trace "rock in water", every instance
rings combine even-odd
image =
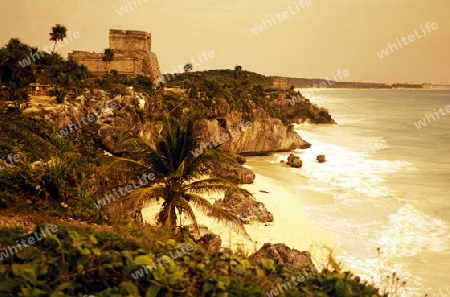
[[[316,158],[316,160],[320,163],[322,163],[326,161],[326,159],[325,155],[318,155]]]
[[[299,159],[299,157],[296,157],[291,164],[291,167],[296,168],[301,168],[302,166],[302,160]]]
[[[293,153],[291,153],[288,157],[286,164],[289,165],[291,165],[291,161],[292,163],[295,157]]]
[[[286,164],[289,165],[294,168],[301,168],[302,166],[302,160],[300,160],[300,157],[296,156],[292,153],[288,156],[288,158]]]

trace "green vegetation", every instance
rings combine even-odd
[[[241,250],[235,253],[225,249],[219,252],[206,251],[201,241],[196,242],[180,221],[181,215],[187,215],[198,227],[191,205],[198,207],[208,215],[231,226],[245,234],[243,227],[233,215],[210,204],[202,195],[207,193],[229,189],[240,191],[232,179],[208,178],[216,162],[236,162],[233,158],[216,148],[212,148],[196,156],[190,152],[198,149],[199,139],[194,130],[195,123],[201,118],[217,118],[215,107],[219,101],[225,100],[233,110],[242,112],[243,120],[250,120],[256,107],[261,107],[274,117],[288,121],[269,102],[278,97],[278,91],[273,90],[270,78],[244,70],[238,65],[232,70],[216,70],[200,72],[187,71],[166,84],[168,87],[181,86],[183,94],[163,92],[162,88],[155,89],[150,78],[143,76],[129,77],[112,70],[103,77],[93,78],[86,67],[73,60],[66,60],[57,54],[41,53],[39,59],[30,59],[39,50],[21,43],[19,39],[12,39],[0,51],[0,157],[16,154],[20,155],[19,162],[0,171],[0,209],[14,215],[19,210],[33,216],[40,227],[43,219],[61,220],[67,218],[101,224],[106,223],[114,226],[114,232],[101,232],[77,227],[59,226],[57,232],[14,254],[5,254],[17,240],[29,237],[31,233],[21,228],[0,228],[0,296],[82,296],[90,294],[103,296],[265,296],[272,290],[305,272],[285,265],[277,265],[270,258],[254,264]],[[42,117],[22,115],[23,106],[27,103],[27,86],[33,82],[52,85],[51,95],[56,97],[58,103],[71,102],[78,95],[85,95],[87,107],[98,99],[92,94],[94,90],[103,90],[112,98],[118,95],[131,95],[134,100],[137,92],[147,95],[147,110],[123,104],[116,114],[121,120],[131,121],[126,117],[133,113],[132,124],[152,125],[159,130],[152,142],[144,141],[131,132],[128,139],[114,134],[113,139],[123,144],[123,150],[105,157],[106,147],[99,135],[99,127],[92,123],[67,137],[59,138],[56,133],[57,128]],[[279,296],[379,296],[376,289],[349,273],[340,272],[338,267],[332,265],[327,269],[314,275],[308,270],[306,280],[286,290]],[[123,201],[129,203],[119,216],[114,216],[112,210],[120,203],[113,203],[110,208],[95,208],[94,203],[113,188],[131,184],[132,179],[149,170],[156,176],[155,184],[146,186],[132,192]],[[159,199],[165,200],[157,218],[160,226],[137,225],[132,222],[129,213]],[[193,244],[194,250],[155,268],[139,278],[134,277],[137,271],[174,251],[181,244]],[[56,43],[65,38],[65,26],[58,25],[52,28],[51,39]],[[104,60],[107,64],[114,59],[114,53],[105,51]],[[187,111],[193,107],[201,116],[190,116]]]
[[[133,231],[132,237],[125,233],[96,232],[90,229],[83,229],[72,227],[59,227],[58,231],[0,262],[0,295],[5,297],[12,296],[26,297],[30,296],[82,296],[91,294],[99,297],[128,296],[249,296],[265,296],[282,285],[291,284],[280,296],[304,296],[369,297],[380,296],[377,289],[347,272],[340,272],[336,266],[314,274],[309,268],[295,269],[285,265],[276,265],[272,259],[263,260],[258,264],[254,264],[241,252],[234,253],[227,250],[215,253],[208,252],[186,235],[178,241],[162,236],[155,240],[155,234],[149,227]],[[19,228],[0,229],[0,241],[7,245],[14,244],[14,239],[30,237]],[[194,250],[181,254],[175,250],[182,244],[191,244]],[[166,259],[167,264],[158,265],[158,259]],[[291,278],[304,280],[295,285]],[[143,270],[143,265],[147,265],[148,273]],[[140,238],[148,239],[143,242]]]
[[[55,127],[42,119],[18,115],[0,115],[0,156],[4,157],[10,154],[21,154],[21,160],[16,166],[0,171],[0,206],[24,211],[41,213],[46,212],[62,217],[70,217],[102,223],[104,214],[92,208],[93,203],[96,199],[110,184],[105,179],[114,179],[114,174],[107,178],[103,173],[100,163],[102,151],[95,144],[95,135],[92,127],[87,126],[83,134],[72,137],[60,138],[56,136]],[[62,201],[70,206],[66,208],[61,206]]]
[[[238,110],[244,113],[248,120],[252,120],[253,109],[259,107],[265,110],[271,117],[281,119],[285,124],[289,123],[285,115],[271,105],[271,100],[278,97],[278,92],[272,88],[272,82],[270,78],[259,74],[244,70],[241,66],[237,65],[234,70],[211,70],[200,72],[191,72],[178,75],[171,80],[167,82],[167,87],[181,86],[187,90],[188,98],[195,99],[199,99],[205,108],[210,108],[212,101],[223,97],[233,110]]]
[[[84,65],[80,65],[73,60],[65,60],[58,54],[54,53],[50,54],[38,51],[38,49],[21,43],[19,39],[12,38],[6,46],[0,49],[0,103],[4,100],[14,101],[19,103],[24,101],[28,98],[27,91],[27,86],[33,82],[38,82],[42,84],[48,84],[57,89],[62,90],[73,97],[81,94],[89,84],[87,80],[89,73],[87,69]]]
[[[210,178],[204,177],[213,173],[216,164],[220,162],[234,163],[238,162],[232,156],[214,147],[196,156],[192,153],[200,144],[200,140],[194,126],[201,117],[193,113],[184,123],[172,118],[161,118],[162,130],[159,134],[155,129],[154,138],[151,145],[139,138],[130,138],[123,143],[130,153],[130,158],[118,158],[111,164],[112,168],[119,166],[119,170],[124,168],[132,175],[138,175],[150,171],[156,176],[155,184],[142,187],[132,192],[126,199],[132,203],[135,209],[139,209],[144,205],[155,202],[162,198],[164,202],[161,209],[157,215],[157,222],[162,226],[175,229],[177,225],[177,217],[180,217],[180,227],[182,227],[181,218],[183,212],[193,223],[194,227],[198,230],[197,221],[191,206],[193,204],[212,218],[229,224],[236,230],[246,234],[243,225],[237,223],[237,218],[229,212],[213,205],[200,195],[207,193],[214,193],[228,190],[241,191],[233,180],[224,178]]]

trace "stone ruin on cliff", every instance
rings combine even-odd
[[[110,29],[109,36],[109,47],[114,53],[114,60],[107,63],[102,61],[103,53],[93,53],[85,51],[76,51],[69,53],[69,57],[84,65],[95,75],[104,75],[109,70],[117,70],[120,74],[133,75],[144,75],[148,76],[153,80],[158,80],[162,79],[158,61],[155,53],[151,52],[151,34],[143,31],[127,30],[120,30]]]

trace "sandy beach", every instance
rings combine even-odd
[[[261,161],[257,158],[250,157],[246,166],[254,171],[256,176],[253,184],[241,186],[254,194],[255,199],[265,204],[267,209],[274,215],[274,221],[270,223],[257,223],[244,225],[253,242],[232,231],[225,225],[218,222],[195,209],[198,224],[206,226],[215,234],[220,235],[223,247],[229,247],[235,250],[240,247],[244,249],[250,254],[255,252],[265,243],[283,243],[292,248],[303,251],[310,251],[316,264],[319,265],[326,262],[327,250],[323,247],[330,247],[335,253],[339,253],[336,241],[332,238],[330,233],[319,229],[303,210],[302,197],[324,195],[297,188],[307,183],[307,178],[293,172],[286,166],[269,164],[270,169],[265,166],[257,166]],[[154,205],[143,210],[144,219],[153,225],[154,215],[161,205]],[[286,187],[286,179],[295,180],[294,187]],[[207,197],[212,204],[222,196],[218,195],[214,197]],[[183,218],[183,224],[188,224],[187,220]]]

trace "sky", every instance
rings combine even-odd
[[[335,78],[339,81],[351,81],[392,83],[399,82],[450,84],[450,0],[280,0],[58,0],[1,0],[0,47],[13,37],[20,38],[22,42],[41,48],[50,45],[49,34],[51,27],[58,23],[63,25],[70,31],[79,33],[79,38],[70,41],[57,51],[64,56],[75,50],[101,52],[109,46],[108,39],[109,29],[143,30],[152,34],[152,51],[156,53],[163,73],[175,72],[174,68],[189,61],[194,62],[194,70],[219,69],[231,69],[240,64],[244,69],[266,75],[311,78]],[[213,57],[202,58],[203,51],[214,52]],[[351,74],[346,77],[336,75],[345,70]],[[128,7],[128,12],[121,11],[120,7]],[[255,34],[256,25],[262,29]],[[387,50],[388,55],[381,53],[383,49]]]

